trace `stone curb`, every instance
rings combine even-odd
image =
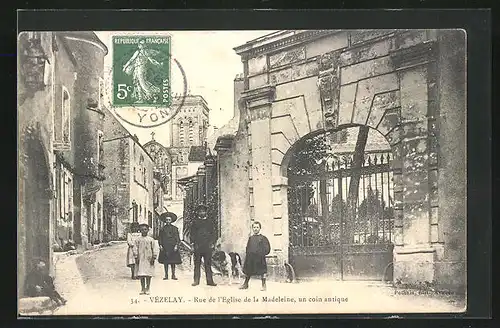
[[[71,250],[66,252],[55,252],[53,253],[54,259],[56,261],[64,257],[74,255],[79,255],[87,253],[107,247],[114,245],[126,243],[126,241],[110,241],[110,242],[98,244],[99,245],[93,245],[92,248],[82,251],[75,250]]]
[[[74,255],[78,255],[78,251],[76,250],[69,250],[71,251],[63,252],[54,252],[53,255],[53,261],[54,265],[59,261],[63,259],[64,258]]]
[[[98,244],[99,245],[93,245],[92,248],[86,250],[82,253],[80,254],[86,254],[95,251],[114,245],[123,244],[127,242],[125,241],[110,241],[110,242]]]
[[[18,314],[21,316],[40,315],[47,314],[51,315],[58,306],[48,297],[26,297],[19,299],[18,305]]]

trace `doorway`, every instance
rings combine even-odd
[[[33,267],[33,263],[35,259],[42,259],[49,267],[51,263],[50,258],[50,247],[51,247],[49,230],[50,224],[50,175],[46,160],[44,149],[40,141],[36,138],[30,138],[27,142],[27,161],[25,181],[24,198],[25,214],[24,221],[24,230],[26,243],[25,254],[25,261],[26,272],[30,272]]]
[[[346,128],[347,136],[342,131],[324,132],[302,140],[292,155],[288,168],[289,247],[290,261],[299,277],[304,278],[321,276],[342,280],[387,280],[387,268],[392,264],[394,235],[394,203],[391,147],[375,129],[366,133],[363,147],[360,155],[359,142],[360,128]]]

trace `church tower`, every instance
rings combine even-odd
[[[187,95],[183,105],[177,114],[173,119],[172,134],[173,139],[172,146],[174,148],[188,148],[191,146],[203,146],[206,136],[209,119],[209,109],[207,103],[203,97],[198,95]]]

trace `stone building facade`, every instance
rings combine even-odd
[[[102,121],[99,93],[104,57],[108,50],[93,32],[26,32],[19,35],[18,44],[18,136],[19,140],[18,159],[19,195],[18,212],[18,253],[19,295],[23,295],[23,281],[26,274],[32,268],[33,260],[37,258],[43,259],[53,274],[52,255],[54,250],[59,250],[70,239],[85,247],[93,241],[88,236],[96,235],[99,229],[98,220],[87,220],[88,213],[81,210],[87,203],[93,209],[102,203],[102,175],[100,169],[99,133]]]
[[[107,217],[107,222],[111,222],[113,234],[110,239],[125,239],[128,231],[128,227],[131,222],[148,223],[152,227],[151,234],[154,229],[153,222],[155,208],[154,197],[154,163],[153,159],[139,142],[138,138],[130,134],[110,111],[106,110],[104,128],[106,132],[103,142],[104,151],[106,155],[104,162],[106,179],[104,183],[105,210]]]
[[[431,282],[446,289],[463,289],[465,285],[466,244],[465,177],[465,48],[465,36],[462,31],[440,30],[361,30],[342,31],[315,30],[311,31],[282,31],[246,43],[234,50],[241,56],[244,70],[243,82],[244,88],[238,103],[240,115],[237,133],[219,136],[216,146],[220,169],[220,205],[226,234],[223,238],[226,246],[239,252],[245,251],[242,235],[249,235],[251,220],[259,220],[263,225],[263,233],[269,236],[273,248],[267,259],[271,270],[279,276],[283,273],[282,267],[289,259],[288,205],[287,196],[287,166],[295,144],[303,138],[322,131],[335,131],[354,126],[368,126],[383,135],[391,147],[395,210],[393,263],[395,280],[405,283]]]
[[[154,168],[153,171],[153,205],[154,209],[152,227],[153,227],[152,232],[154,237],[158,239],[159,232],[160,227],[161,229],[161,223],[158,217],[165,211],[164,206],[164,197],[166,186],[163,182],[164,181],[160,171]],[[154,164],[156,162],[153,162],[153,167],[155,167]]]

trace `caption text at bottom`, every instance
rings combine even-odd
[[[213,297],[194,297],[190,298],[171,296],[149,296],[141,299],[137,298],[130,299],[130,304],[151,303],[195,303],[199,304],[222,303],[228,304],[241,303],[339,303],[348,303],[348,297],[299,297],[277,296],[270,296],[272,297],[264,296],[258,297],[254,296],[250,297],[236,297],[232,296],[228,297],[223,296]]]

